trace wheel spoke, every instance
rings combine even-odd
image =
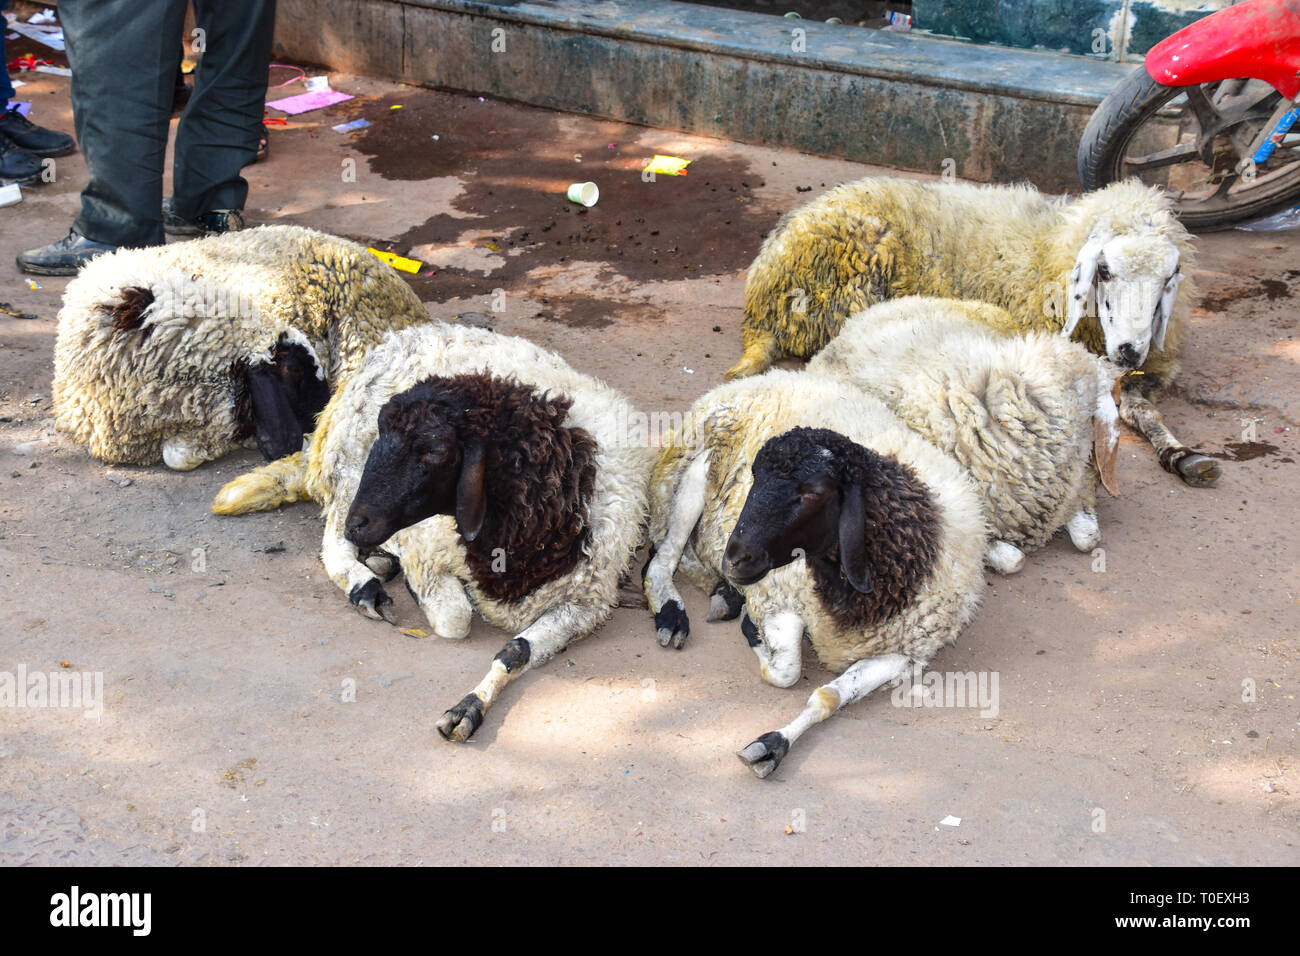
[[[1194,160],[1199,157],[1195,143],[1185,143],[1171,148],[1135,157],[1125,157],[1124,162],[1131,172],[1142,172],[1173,165]]]

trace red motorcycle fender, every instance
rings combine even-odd
[[[1253,78],[1269,83],[1287,99],[1294,99],[1300,91],[1300,0],[1246,0],[1189,25],[1153,47],[1145,56],[1145,66],[1150,76],[1161,85],[1175,87],[1239,78]]]

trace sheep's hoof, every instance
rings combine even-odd
[[[744,596],[735,588],[724,580],[718,584],[711,596],[709,614],[705,620],[709,622],[734,620],[740,614],[745,602]]]
[[[790,743],[782,733],[778,731],[765,733],[737,754],[741,761],[760,778],[765,778],[774,771],[788,752]]]
[[[378,578],[373,578],[362,584],[355,586],[349,594],[349,600],[363,616],[376,620],[384,620],[391,624],[395,623],[392,608],[393,601],[385,592]]]
[[[367,567],[381,578],[385,582],[391,581],[401,570],[400,562],[397,557],[386,551],[375,551],[368,555],[363,562]]]
[[[671,644],[675,649],[681,649],[689,634],[690,628],[688,616],[679,602],[675,599],[667,601],[655,615],[658,643],[663,647],[667,647]]]
[[[1175,463],[1175,467],[1179,475],[1186,484],[1193,487],[1210,487],[1216,484],[1221,475],[1221,469],[1219,463],[1213,459],[1201,454],[1193,452],[1184,456]]]
[[[444,739],[455,742],[467,742],[482,723],[484,715],[483,701],[474,694],[468,694],[457,705],[445,712],[435,726]]]

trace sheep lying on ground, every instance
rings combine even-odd
[[[808,372],[847,380],[885,403],[898,417],[960,463],[980,490],[994,538],[987,562],[1003,574],[1020,570],[1025,552],[1042,546],[1064,525],[1077,549],[1090,552],[1101,541],[1096,512],[1097,468],[1089,462],[1096,444],[1096,460],[1108,469],[1114,462],[1119,417],[1111,391],[1120,371],[1078,344],[1044,331],[1011,336],[994,330],[1009,324],[1003,310],[986,303],[907,296],[872,307],[849,318],[838,335],[808,363]]]
[[[58,319],[53,390],[56,427],[110,463],[149,464],[162,460],[171,468],[186,470],[230,452],[252,435],[268,460],[299,450],[330,390],[388,330],[428,321],[428,314],[405,281],[360,245],[299,227],[269,226],[159,247],[124,250],[96,258],[68,285]]]
[[[803,730],[903,673],[914,663],[924,664],[974,616],[985,585],[982,565],[989,534],[978,494],[958,463],[909,429],[881,403],[847,383],[805,373],[773,371],[762,377],[720,386],[702,397],[661,453],[652,477],[650,539],[655,551],[642,576],[661,645],[683,646],[690,624],[672,578],[678,567],[714,598],[709,619],[732,617],[746,604],[743,630],[767,682],[791,687],[801,674],[801,644],[805,631],[824,666],[843,675],[814,692],[801,716],[780,731],[763,735],[739,754],[760,777],[771,772]]]
[[[1191,266],[1190,236],[1175,217],[1161,191],[1133,181],[1118,183],[1072,201],[1048,200],[1029,187],[926,183],[889,178],[869,178],[840,186],[783,217],[764,243],[748,274],[743,332],[744,356],[728,373],[729,379],[760,373],[782,354],[806,359],[828,344],[848,316],[882,300],[913,294],[991,302],[1007,310],[1010,329],[1058,331],[1075,336],[1094,352],[1129,370],[1120,402],[1121,417],[1152,443],[1163,467],[1192,485],[1209,486],[1220,477],[1217,462],[1184,446],[1171,433],[1150,401],[1173,381],[1191,298],[1189,283],[1181,281]]]
[[[560,357],[523,340],[469,327],[428,325],[393,334],[371,351],[353,377],[337,390],[318,422],[309,450],[256,470],[223,487],[212,509],[223,515],[256,511],[308,496],[323,505],[326,524],[321,557],[329,576],[366,615],[387,617],[389,600],[377,575],[360,560],[359,549],[380,549],[398,558],[409,589],[439,636],[463,639],[469,632],[472,607],[494,626],[520,632],[500,651],[483,681],[439,720],[437,727],[446,739],[466,741],[509,681],[540,665],[604,621],[618,602],[618,584],[642,538],[652,449],[627,439],[632,410],[617,391],[569,367]]]

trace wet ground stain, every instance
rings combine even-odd
[[[1242,287],[1216,290],[1203,296],[1198,305],[1201,309],[1212,312],[1221,312],[1230,304],[1246,299],[1263,298],[1272,301],[1291,297],[1291,287],[1287,281],[1250,276],[1259,284],[1254,287]],[[1288,280],[1300,275],[1300,270],[1291,270],[1286,273]]]
[[[421,180],[455,175],[466,183],[453,206],[469,218],[441,214],[383,244],[401,254],[425,244],[446,245],[461,242],[462,233],[477,233],[475,244],[503,261],[486,272],[446,266],[410,280],[422,300],[440,302],[509,288],[534,269],[580,261],[605,263],[611,272],[636,281],[674,280],[733,273],[748,266],[780,214],[756,201],[753,191],[765,183],[745,160],[714,156],[696,158],[686,176],[643,181],[641,170],[650,153],[638,144],[619,141],[629,130],[623,125],[440,91],[406,91],[358,104],[348,118],[363,117],[372,123],[351,145],[368,160],[370,171],[387,179]],[[588,209],[568,201],[562,193],[566,184],[591,180],[600,186],[600,202]],[[589,327],[594,304],[570,307],[560,321]]]
[[[1266,442],[1228,442],[1221,453],[1209,455],[1220,460],[1241,462],[1254,460],[1269,455],[1273,455],[1280,451],[1279,446]],[[1284,458],[1279,461],[1291,461],[1291,459]]]

